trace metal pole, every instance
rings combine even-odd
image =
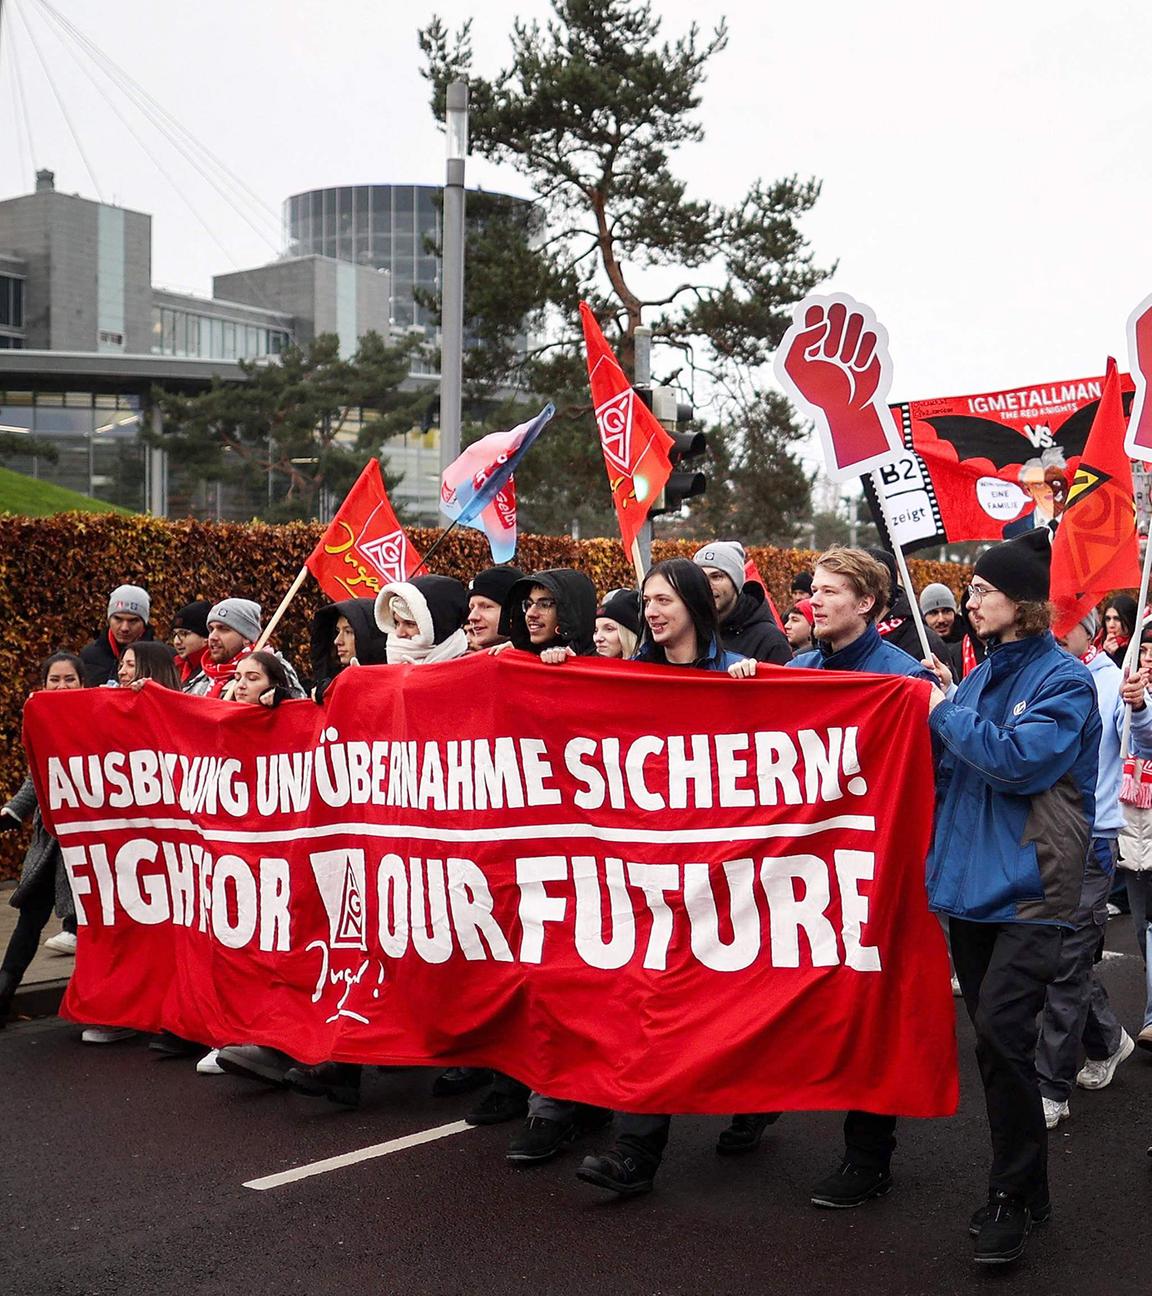
[[[466,82],[457,80],[447,86],[447,118],[448,154],[443,201],[441,324],[440,441],[440,474],[460,455],[462,383],[464,267],[465,166],[468,90]]]
[[[634,363],[633,382],[634,386],[651,386],[651,348],[652,332],[650,327],[639,325],[634,331]],[[643,525],[636,538],[635,552],[632,556],[637,573],[638,582],[642,584],[643,575],[651,568],[651,550],[653,534],[653,524],[650,516]]]

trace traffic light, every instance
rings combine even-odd
[[[668,512],[678,512],[684,500],[704,494],[708,483],[704,472],[689,465],[707,453],[707,438],[703,432],[688,430],[695,414],[692,405],[677,401],[675,392],[669,387],[655,386],[649,390],[646,402],[674,442],[668,453],[673,470],[662,493],[657,499],[650,511],[650,516]]]

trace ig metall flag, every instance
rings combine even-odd
[[[517,538],[516,496],[513,472],[556,411],[550,402],[535,418],[508,431],[490,434],[470,444],[442,475],[440,504],[441,512],[452,521],[484,532],[488,537],[494,564],[507,563],[514,557]]]

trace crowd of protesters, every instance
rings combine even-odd
[[[266,708],[309,697],[318,704],[339,672],[359,666],[404,663],[425,667],[479,652],[522,650],[555,669],[576,655],[754,677],[759,665],[912,677],[931,684],[928,718],[936,764],[936,822],[925,874],[929,904],[946,925],[958,991],[973,1024],[992,1140],[987,1199],[969,1220],[977,1262],[1009,1263],[1021,1256],[1031,1229],[1050,1218],[1046,1132],[1069,1117],[1075,1088],[1102,1089],[1137,1046],[1152,1051],[1152,974],[1142,1021],[1132,1035],[1121,1025],[1095,972],[1115,878],[1126,880],[1137,949],[1148,966],[1152,887],[1152,628],[1143,629],[1134,600],[1119,593],[1056,642],[1049,626],[1050,533],[1038,529],[984,551],[960,600],[945,584],[929,584],[917,596],[927,633],[927,655],[894,558],[884,551],[833,547],[793,581],[793,603],[779,617],[737,542],[718,540],[649,570],[640,588],[597,592],[589,577],[573,568],[527,573],[506,565],[479,572],[470,583],[428,574],[385,586],[377,596],[327,604],[312,619],[308,681],[262,639],[262,606],[243,594],[181,607],[169,625],[170,646],[154,637],[149,593],[126,583],[111,592],[104,631],[78,653],[56,652],[41,665],[39,684],[45,690],[156,687]],[[615,1121],[614,1142],[579,1165],[579,1179],[624,1197],[651,1191],[667,1145],[672,1117],[610,1112],[531,1091],[513,1076],[452,1066],[433,1081],[434,1095],[478,1094],[466,1119],[473,1124],[517,1123],[506,1153],[513,1165],[538,1165]],[[20,914],[0,968],[0,1027],[54,909],[64,928],[47,943],[62,952],[76,948],[76,913],[58,845],[43,826],[30,778],[0,811],[0,830],[33,829],[21,878],[10,899]],[[216,1049],[165,1032],[150,1042],[159,1053],[196,1058],[201,1073],[240,1075],[354,1107],[360,1102],[362,1067],[333,1061],[309,1067],[275,1049],[239,1042]],[[888,1113],[847,1112],[841,1164],[810,1190],[813,1205],[843,1210],[889,1193],[898,1121]],[[752,1153],[780,1113],[737,1113],[717,1136],[719,1154]],[[131,1037],[132,1030],[91,1025],[82,1040],[102,1045]],[[1137,635],[1140,655],[1130,676],[1120,670]]]

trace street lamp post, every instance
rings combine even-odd
[[[443,203],[441,322],[440,441],[440,460],[441,472],[459,456],[460,449],[462,385],[464,264],[465,164],[468,142],[468,90],[466,81],[458,80],[448,84],[446,111],[447,161]]]

